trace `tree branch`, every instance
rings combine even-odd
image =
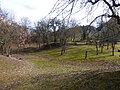
[[[103,14],[98,16],[88,25],[91,25],[94,21],[100,17],[106,16],[106,14]]]
[[[107,5],[111,11],[113,16],[114,14],[115,16],[115,12],[114,12],[112,7],[109,2],[108,2],[105,0],[103,0]]]
[[[112,0],[112,2],[113,6],[118,7],[120,6],[120,3],[116,4],[115,0]]]
[[[101,0],[94,0],[96,1],[89,0],[87,1],[93,4],[91,5],[93,5],[100,1]]]

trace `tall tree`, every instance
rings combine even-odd
[[[55,44],[57,41],[57,32],[59,28],[59,27],[61,24],[60,20],[56,18],[52,19],[50,19],[49,24],[50,28],[51,27],[53,34],[53,40]]]
[[[28,19],[30,18],[25,17],[21,18],[20,25],[19,29],[20,27],[21,30],[20,34],[22,35],[20,36],[22,40],[23,39],[21,43],[21,47],[22,45],[24,49],[25,47],[25,45],[28,44],[28,39],[31,26],[30,27],[31,21]]]
[[[44,45],[49,44],[49,38],[50,40],[49,36],[49,32],[50,34],[49,29],[49,24],[47,20],[45,21],[46,20],[41,20],[40,22],[39,20],[35,26],[35,29],[31,32],[32,34],[32,38],[33,36],[34,40],[36,40],[37,45],[38,43],[38,45],[40,49],[41,43]]]
[[[66,50],[66,45],[68,36],[69,37],[67,29],[66,22],[63,20],[59,29],[59,32],[60,36],[59,34],[61,48],[61,53],[59,54],[63,55],[64,55],[64,54]]]
[[[17,32],[18,30],[17,28],[16,30],[17,24],[14,20],[15,19],[10,16],[9,15],[8,13],[4,12],[1,10],[0,13],[0,46],[1,54],[5,55],[10,56],[12,47],[17,41],[18,37],[17,37],[19,33]]]

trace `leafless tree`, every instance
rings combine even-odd
[[[61,24],[60,20],[56,18],[52,18],[54,19],[50,19],[49,22],[49,27],[51,27],[53,34],[53,42],[56,43],[57,41],[57,35],[58,37],[57,32],[59,28],[59,27]]]
[[[61,25],[59,29],[59,31],[60,37],[59,35],[60,40],[61,50],[61,55],[65,55],[64,54],[66,50],[66,46],[68,35],[67,33],[69,32],[66,30],[67,25],[66,27],[65,23],[66,25],[65,21],[62,21]]]
[[[114,56],[115,46],[118,41],[120,34],[119,36],[120,32],[120,28],[118,24],[116,19],[113,18],[110,20],[109,21],[107,24],[107,26],[108,32],[106,32],[109,36],[107,40],[108,41],[111,43],[112,52],[112,56]]]
[[[15,28],[16,26],[16,22],[14,21],[14,17],[11,17],[7,12],[3,12],[1,9],[0,14],[0,42],[1,54],[5,55],[10,56],[12,47],[12,45],[14,45],[17,40],[16,41],[17,35],[17,29]]]
[[[41,45],[44,45],[42,46],[47,45],[48,45],[50,41],[50,35],[49,34],[53,32],[50,32],[49,27],[49,21],[47,20],[41,20],[37,22],[35,26],[35,30],[34,28],[31,33],[33,41],[32,39],[32,41],[36,42],[38,45],[40,49]]]
[[[56,17],[61,16],[64,14],[64,17],[69,20],[71,16],[83,10],[85,11],[86,10],[85,14],[85,18],[87,17],[91,20],[88,20],[92,22],[89,24],[91,24],[96,21],[97,18],[105,17],[106,18],[112,17],[117,19],[117,23],[120,24],[120,15],[119,17],[120,13],[119,14],[120,10],[120,4],[119,0],[57,0],[57,1],[51,11],[48,15],[51,15],[53,13],[57,13]],[[95,14],[96,11],[98,11],[101,10],[101,12],[97,14],[96,15],[96,16],[92,15],[94,14]],[[93,16],[94,16],[94,18],[92,17]]]
[[[24,45],[28,44],[29,31],[31,27],[31,25],[30,27],[31,21],[28,19],[30,18],[24,17],[20,19],[22,20],[19,22],[20,27],[19,27],[21,30],[21,37],[23,40],[21,44],[23,47],[23,48],[27,47]]]
[[[100,36],[95,38],[97,39],[98,37],[99,40],[99,45],[101,48],[101,52],[103,52],[104,43],[105,45],[107,43],[107,50],[109,46],[108,45],[111,44],[112,52],[112,56],[114,56],[114,54],[115,46],[120,36],[119,33],[120,35],[120,28],[118,24],[117,25],[117,20],[115,18],[111,18],[108,22],[102,24],[102,28],[101,25],[99,28],[101,27],[100,31],[98,28],[97,31],[98,29],[98,33],[96,34],[100,34],[98,35]]]

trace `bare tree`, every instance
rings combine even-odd
[[[66,24],[65,21],[62,21],[61,27],[59,29],[60,39],[61,51],[61,55],[65,55],[64,54],[66,50],[66,45],[68,36],[67,32],[68,32],[66,29],[67,26],[64,24]]]
[[[20,35],[21,39],[23,39],[23,42],[22,40],[21,45],[23,46],[24,49],[25,47],[25,45],[28,44],[29,31],[31,27],[31,25],[30,27],[31,21],[28,19],[30,18],[25,17],[21,18],[20,25],[19,29],[20,27],[21,30],[21,37]]]
[[[35,30],[34,28],[31,33],[33,41],[32,39],[32,41],[36,42],[38,45],[40,49],[41,45],[48,45],[50,41],[50,39],[51,39],[49,34],[53,32],[50,32],[49,27],[49,22],[46,20],[40,20],[42,21],[38,21],[35,26]]]
[[[28,31],[30,27],[31,21],[28,19],[30,18],[24,17],[22,19],[21,17],[20,25],[22,26],[24,31],[28,32]]]
[[[117,25],[117,20],[115,18],[111,18],[108,22],[104,23],[103,24],[101,29],[99,31],[98,29],[99,39],[100,42],[99,43],[101,48],[101,52],[103,52],[103,48],[105,43],[107,43],[107,48],[107,50],[109,46],[108,46],[111,42],[112,54],[113,57],[114,55],[115,45],[118,40],[120,35],[119,36],[120,32],[120,28],[118,24]],[[99,29],[101,27],[100,25]]]
[[[54,6],[50,13],[48,14],[57,13],[56,17],[61,16],[64,14],[64,17],[69,20],[72,15],[77,13],[83,10],[85,11],[86,9],[85,16],[86,17],[88,17],[90,19],[89,21],[91,21],[90,25],[91,24],[98,18],[104,17],[107,18],[112,17],[117,19],[117,23],[120,24],[120,15],[119,17],[120,13],[119,14],[120,10],[120,4],[119,0],[57,0],[57,1]],[[96,10],[97,11],[99,10],[104,11],[99,13],[95,16],[94,17],[94,18],[90,16],[94,16],[92,15],[95,14]]]
[[[119,12],[120,4],[119,0],[87,0],[87,3],[90,3],[94,6],[101,3],[104,5],[104,9],[106,9],[105,14],[104,12],[103,16],[113,17],[117,19],[117,23],[120,24],[120,19]]]
[[[4,13],[1,9],[0,14],[0,44],[1,54],[5,55],[10,56],[12,48],[12,46],[17,42],[18,36],[17,38],[18,35],[16,27],[16,22],[14,21],[14,17],[9,16],[9,14],[5,12]]]
[[[50,19],[49,24],[50,28],[51,27],[53,34],[53,40],[55,44],[57,41],[57,32],[59,28],[59,27],[61,24],[60,20],[56,18],[52,19]]]
[[[119,36],[120,32],[120,28],[118,24],[117,25],[117,20],[113,18],[112,19],[111,18],[107,24],[107,28],[109,31],[105,33],[109,33],[109,38],[107,39],[111,44],[112,52],[112,56],[114,56],[115,46],[118,40],[120,35]]]

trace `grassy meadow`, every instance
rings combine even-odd
[[[114,73],[117,73],[119,75],[120,66],[119,65],[120,62],[119,59],[120,52],[118,52],[118,49],[120,49],[120,45],[118,43],[116,46],[115,52],[115,56],[111,56],[111,49],[107,50],[105,46],[104,48],[104,52],[103,53],[99,53],[99,55],[96,55],[96,52],[95,45],[86,45],[83,43],[84,44],[72,45],[66,47],[66,52],[65,54],[61,56],[60,53],[61,48],[57,48],[45,50],[41,50],[36,52],[25,53],[22,55],[17,55],[14,57],[8,58],[4,56],[0,56],[0,90],[11,90],[9,89],[16,90],[107,90],[103,88],[108,88],[109,90],[113,90],[108,87],[110,80],[113,80],[113,84],[111,81],[110,85],[118,85],[116,89],[114,90],[116,90],[120,90],[119,89],[120,76],[115,75]],[[86,60],[85,58],[85,52],[88,51],[88,56]],[[113,89],[114,87],[115,86],[111,86]],[[23,58],[19,60],[18,58]],[[107,78],[106,75],[110,77]],[[93,83],[92,87],[91,83]]]
[[[99,50],[99,55],[96,55],[96,50],[95,45],[90,45],[80,44],[79,46],[79,44],[75,46],[70,46],[66,47],[66,53],[64,55],[60,55],[60,52],[61,48],[57,48],[48,50],[44,50],[39,52],[29,53],[32,55],[38,56],[42,56],[43,58],[43,56],[47,58],[47,57],[57,60],[55,59],[59,60],[63,60],[76,61],[81,61],[96,60],[112,60],[119,59],[120,52],[118,52],[118,49],[120,49],[120,45],[117,44],[115,50],[115,56],[111,56],[111,49],[110,47],[108,51],[106,48],[106,46],[104,46],[103,53],[100,53],[100,47]],[[87,59],[85,59],[85,52],[88,51]]]

